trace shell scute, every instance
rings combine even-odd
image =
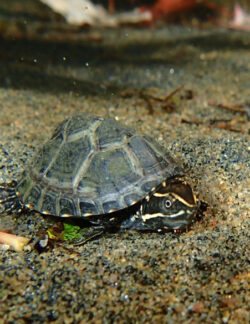
[[[64,197],[60,199],[60,204],[59,202],[60,210],[60,215],[75,215],[76,213],[76,207],[72,199],[66,198],[65,199]]]
[[[69,186],[72,187],[72,183],[82,165],[86,160],[90,154],[92,150],[91,144],[89,140],[88,136],[83,136],[83,137],[73,142],[67,142],[63,143],[59,148],[58,146],[58,152],[55,152],[56,156],[54,156],[46,170],[43,174],[47,176],[45,177],[52,180],[50,181],[56,181],[52,179],[61,179],[60,184],[67,187]]]
[[[41,208],[36,208],[43,213],[45,213],[53,215],[57,215],[56,208],[56,199],[57,201],[56,193],[48,192],[46,192],[43,197],[42,201]]]
[[[100,214],[100,208],[97,207],[94,203],[86,201],[80,201],[79,206],[80,204],[80,210],[82,215],[89,214],[96,215]],[[104,213],[103,211],[102,213]]]
[[[133,136],[133,132],[127,127],[121,125],[112,119],[108,118],[103,120],[103,121],[96,130],[96,139],[97,145],[100,150],[105,150],[110,149],[112,150],[115,145],[117,146],[122,145],[122,143],[126,142],[126,140]]]

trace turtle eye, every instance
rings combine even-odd
[[[166,199],[164,202],[164,204],[166,208],[170,208],[172,205],[172,201],[170,199]]]

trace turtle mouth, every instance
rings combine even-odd
[[[152,215],[142,215],[143,220],[149,227],[151,222],[155,228],[161,229],[174,230],[181,229],[185,229],[187,228],[195,221],[197,213],[197,208],[191,208],[188,210],[181,210],[174,214],[166,216],[161,213],[156,214]]]
[[[171,217],[165,217],[164,221],[164,225],[169,229],[173,230],[180,229],[185,229],[189,227],[195,220],[197,212],[197,208],[193,208],[193,210],[185,210],[182,214],[181,211],[175,215]]]

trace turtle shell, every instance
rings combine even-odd
[[[140,201],[159,184],[163,181],[171,177],[182,174],[182,171],[165,149],[148,136],[140,135],[135,131],[110,118],[104,118],[86,114],[81,114],[63,121],[56,129],[51,139],[38,150],[33,161],[18,184],[17,191],[21,200],[25,205],[42,213],[60,216],[86,217],[86,216],[106,214],[126,208]]]

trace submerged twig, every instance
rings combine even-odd
[[[29,243],[30,239],[25,237],[19,236],[2,231],[0,231],[0,243],[3,244],[7,245],[16,251],[22,251],[25,246]]]
[[[201,125],[206,126],[210,128],[217,128],[227,130],[234,132],[243,133],[245,132],[245,130],[238,128],[236,128],[234,127],[237,122],[240,122],[236,119],[212,119],[208,120],[208,123],[206,122],[201,121],[194,117],[195,118],[193,118],[189,120],[185,119],[181,119],[182,124],[183,123],[190,124],[194,124],[198,126]]]
[[[221,103],[213,101],[209,101],[208,103],[217,107],[220,108],[243,114],[249,114],[250,107],[250,103],[234,104],[225,103]]]
[[[161,108],[169,112],[173,111],[175,106],[174,103],[171,103],[170,100],[176,93],[183,89],[185,85],[184,84],[173,90],[173,91],[166,95],[155,95],[144,90],[140,90],[136,91],[137,90],[130,90],[128,89],[121,92],[121,96],[126,97],[137,96],[145,101],[147,105],[149,110],[149,114],[152,115],[155,113],[154,108],[154,102],[160,102],[160,104]]]

